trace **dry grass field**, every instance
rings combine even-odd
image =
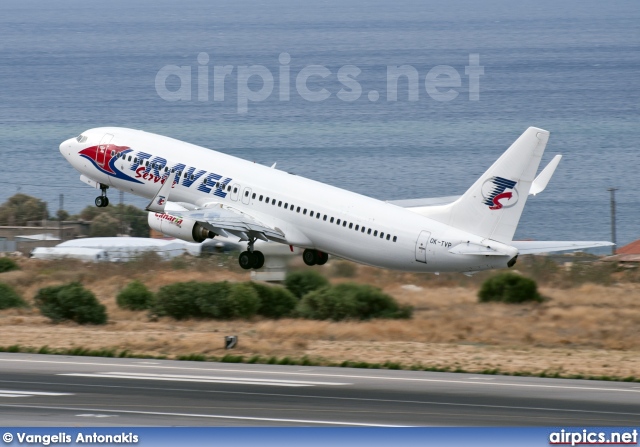
[[[115,305],[115,296],[131,279],[140,279],[154,291],[164,285],[180,281],[247,281],[250,275],[236,268],[234,259],[223,262],[218,258],[199,260],[181,260],[165,263],[150,258],[126,264],[86,264],[68,261],[54,262],[20,260],[22,270],[0,274],[0,281],[12,285],[30,303],[40,287],[80,280],[108,308],[109,324],[102,326],[82,326],[72,323],[52,324],[34,308],[0,311],[0,346],[18,345],[38,348],[46,345],[53,348],[125,349],[138,354],[175,356],[195,353],[224,356],[223,335],[239,335],[239,344],[233,354],[300,358],[304,356],[324,362],[361,361],[372,363],[397,362],[407,366],[418,365],[478,372],[495,369],[512,373],[516,372],[619,377],[640,376],[640,286],[635,271],[617,272],[608,267],[567,272],[544,261],[525,261],[518,265],[522,272],[537,279],[546,301],[540,304],[511,305],[494,303],[479,304],[476,296],[480,283],[492,273],[482,273],[471,279],[461,275],[434,275],[398,273],[333,261],[321,269],[333,282],[350,281],[374,284],[400,301],[416,307],[411,320],[379,320],[360,322],[331,322],[296,319],[236,321],[191,320],[177,321],[167,318],[151,322],[145,312],[124,311]]]

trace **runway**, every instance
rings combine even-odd
[[[0,353],[0,420],[4,426],[443,426],[640,426],[640,383],[630,383],[401,371],[314,367],[238,364],[17,354]]]

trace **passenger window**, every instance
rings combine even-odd
[[[346,227],[347,225],[347,221],[344,221],[343,223],[343,227]]]
[[[362,233],[365,233],[366,229],[364,226],[363,226],[361,230]]]
[[[330,219],[330,223],[333,223],[334,222],[334,218],[332,216]]]
[[[321,215],[320,213],[316,213],[316,218],[319,219],[320,219]]]
[[[353,228],[353,224],[351,222],[349,225],[349,229],[352,229]]]
[[[397,241],[397,237],[395,235],[393,238],[393,242],[396,242]]]
[[[112,157],[115,156],[115,151],[113,150],[111,150],[111,155]]]
[[[381,232],[380,234],[380,238],[384,238],[384,232]]]
[[[376,229],[374,232],[374,237],[378,235],[378,231]]]
[[[328,220],[327,219],[327,215],[324,215],[323,220],[324,221]]]
[[[387,234],[386,239],[386,240],[390,240],[390,234]]]
[[[233,192],[236,193],[237,193],[238,189],[237,187],[234,187]]]
[[[285,203],[284,206],[285,209],[289,208],[288,207],[288,203]]]
[[[128,161],[131,162],[132,157],[130,156],[128,156]]]
[[[296,210],[296,212],[298,212],[299,213],[301,209],[299,206],[298,206]]]
[[[313,217],[314,216],[314,212],[312,211],[310,211],[310,217]]]
[[[270,201],[269,197],[266,197],[265,199],[265,203],[268,204],[269,204],[269,200]]]
[[[356,225],[355,227],[355,231],[358,231],[359,229],[359,225]]]
[[[256,193],[253,193],[252,195],[252,199],[255,199],[256,197]]]
[[[245,197],[248,197],[249,193],[249,191],[245,191],[245,195],[244,193]]]
[[[304,215],[308,214],[307,213],[307,209],[304,209],[303,212]]]
[[[336,221],[337,225],[340,225],[341,221],[340,219],[337,219],[337,223]]]
[[[281,207],[282,203],[282,201],[279,201],[278,203],[278,207]]]
[[[370,228],[367,230],[367,234],[370,235],[371,235],[372,230]]]
[[[260,195],[259,197],[259,201],[262,201],[263,199],[263,195]]]
[[[230,192],[231,191],[231,187],[229,184],[227,187],[227,191]]]
[[[272,205],[275,205],[276,203],[276,199],[272,199]]]

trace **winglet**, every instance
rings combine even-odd
[[[176,175],[176,171],[172,171],[165,180],[158,192],[150,202],[145,209],[152,212],[164,213],[166,204],[169,199],[169,195],[174,183]]]
[[[541,192],[544,191],[549,181],[553,175],[563,155],[556,155],[534,180],[529,191],[529,195],[536,195]]]

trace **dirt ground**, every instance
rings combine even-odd
[[[575,287],[541,287],[541,293],[548,299],[540,304],[513,305],[477,303],[477,284],[457,285],[448,278],[440,282],[426,279],[423,275],[389,274],[367,267],[357,267],[350,281],[374,283],[401,302],[415,306],[414,317],[409,320],[379,320],[364,322],[331,322],[296,319],[270,320],[257,318],[250,321],[177,321],[166,318],[151,322],[145,312],[124,311],[115,305],[115,295],[133,278],[142,280],[153,290],[174,282],[191,280],[210,281],[248,281],[248,274],[215,261],[208,265],[187,266],[163,263],[132,265],[85,265],[77,263],[48,264],[41,261],[23,260],[21,271],[0,274],[0,282],[11,284],[30,302],[40,287],[76,280],[81,281],[107,306],[110,322],[103,326],[82,326],[71,323],[53,325],[34,308],[0,311],[0,345],[61,348],[77,347],[126,349],[134,353],[173,356],[199,353],[219,356],[224,355],[223,340],[224,335],[239,335],[239,344],[232,354],[300,358],[304,356],[329,362],[364,361],[371,363],[397,362],[409,366],[460,368],[473,373],[495,368],[505,372],[580,374],[585,376],[640,377],[640,284],[621,282],[605,286],[586,283]],[[334,277],[332,282],[348,280]]]

